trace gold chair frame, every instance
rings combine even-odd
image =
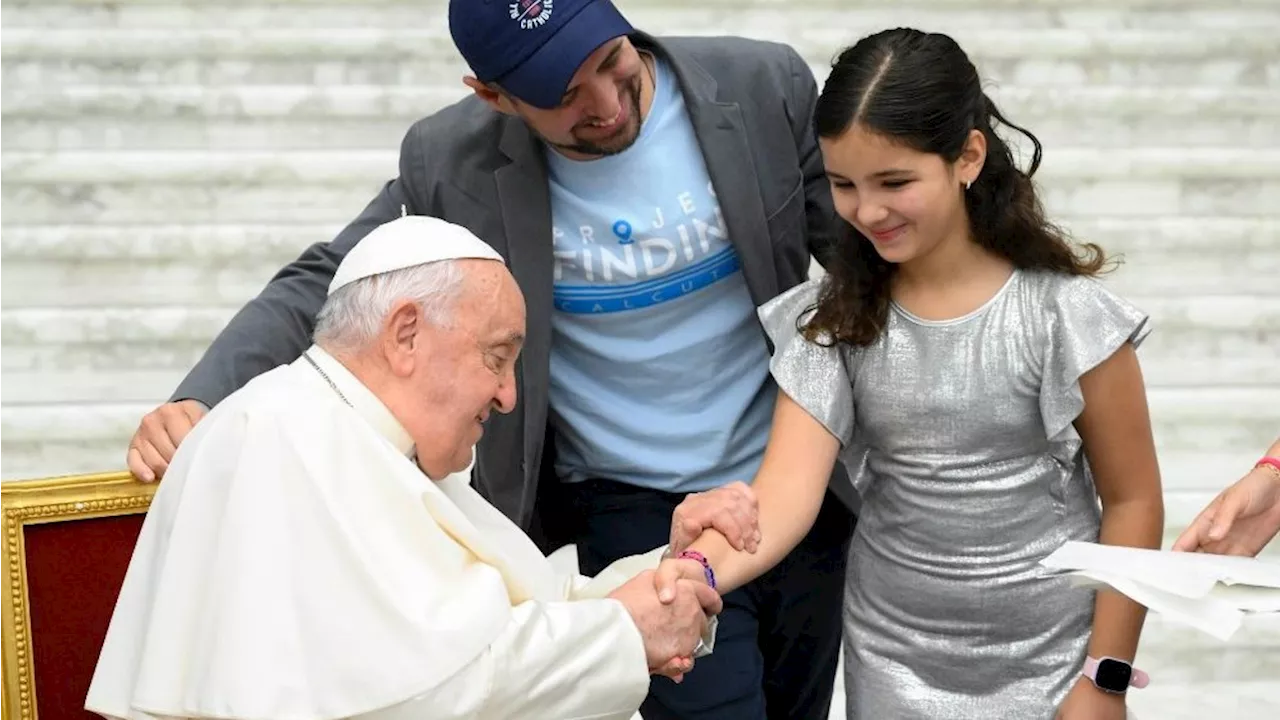
[[[8,587],[3,596],[3,720],[37,720],[34,665],[32,661],[32,638],[29,631],[31,622],[24,536],[24,529],[30,525],[146,513],[158,484],[139,482],[126,472],[117,472],[0,482],[0,501],[3,507],[5,538],[5,562]]]

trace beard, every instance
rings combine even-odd
[[[547,143],[559,149],[586,155],[602,157],[618,154],[630,148],[639,137],[641,121],[640,116],[641,79],[638,75],[623,88],[622,99],[627,106],[627,121],[610,136],[601,140],[588,140],[578,137],[577,130],[573,131],[574,143],[556,143],[544,138]]]

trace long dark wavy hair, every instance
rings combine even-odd
[[[972,130],[982,131],[989,149],[981,172],[963,196],[971,231],[977,244],[1009,260],[1017,268],[1050,270],[1072,275],[1098,275],[1108,260],[1100,247],[1091,243],[1075,247],[1066,233],[1047,220],[1031,178],[1041,162],[1041,146],[1034,134],[1006,120],[982,88],[977,70],[957,42],[945,35],[898,27],[865,37],[839,55],[816,103],[815,127],[819,138],[835,139],[856,125],[915,150],[938,155],[950,164],[959,158]],[[845,235],[826,261],[828,274],[821,288],[814,315],[800,328],[809,340],[826,344],[868,345],[884,331],[890,305],[890,282],[896,266],[880,257],[872,245],[849,223],[842,223]],[[1026,135],[1035,147],[1029,170],[1017,168],[1009,146],[992,128],[996,122]]]

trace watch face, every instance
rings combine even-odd
[[[1128,689],[1132,673],[1131,665],[1120,661],[1109,659],[1103,659],[1098,663],[1095,679],[1095,684],[1102,689],[1116,693],[1124,693]]]

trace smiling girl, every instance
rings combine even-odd
[[[755,483],[761,540],[755,554],[737,553],[713,530],[694,541],[726,592],[771,567],[803,536],[818,511],[832,465],[838,458],[847,465],[863,504],[850,554],[845,606],[846,681],[849,718],[1122,718],[1145,609],[1114,592],[1085,590],[1045,573],[1039,561],[1069,540],[1158,548],[1163,526],[1161,487],[1136,347],[1149,331],[1147,316],[1095,281],[1106,260],[1096,245],[1076,246],[1046,219],[1031,179],[1041,157],[1036,138],[1006,120],[984,92],[974,66],[952,38],[897,28],[865,38],[838,56],[816,107],[817,130],[837,209],[849,232],[825,278],[794,288],[759,311],[776,348],[771,369],[781,389],[768,449]],[[1024,133],[1036,148],[1028,170],[1019,169],[1006,142],[994,130],[999,125]],[[691,560],[673,560],[669,572],[702,572]]]

